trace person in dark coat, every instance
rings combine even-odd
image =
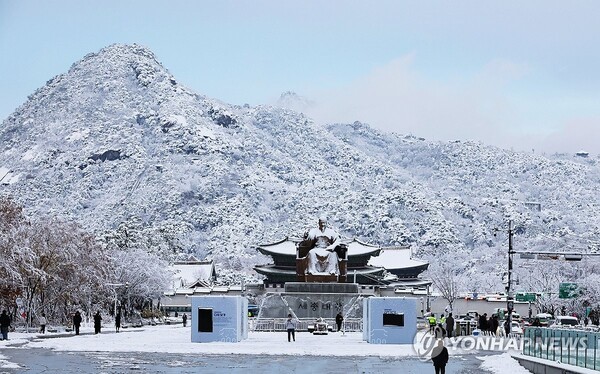
[[[2,337],[1,341],[2,340],[8,340],[8,331],[11,324],[11,320],[6,310],[3,310],[1,315],[0,316],[0,330]]]
[[[97,312],[94,316],[94,324],[95,334],[101,333],[101,324],[102,318],[99,311],[97,311]]]
[[[449,359],[448,349],[444,347],[442,339],[438,339],[438,343],[436,347],[432,351],[431,359],[432,359],[436,374],[445,374],[445,367]]]
[[[79,335],[82,319],[81,315],[79,311],[76,311],[73,317],[73,324],[75,331],[75,335]]]
[[[499,326],[499,321],[497,315],[493,315],[491,320],[489,328],[491,335],[496,336],[497,330]]]
[[[443,339],[446,335],[446,331],[441,323],[439,323],[434,329],[434,337],[437,339]]]
[[[453,333],[455,321],[452,315],[452,313],[449,313],[448,317],[446,319],[446,329],[447,335],[450,339],[453,335]]]
[[[115,324],[116,332],[118,333],[120,331],[121,323],[121,313],[119,309],[115,317]]]
[[[186,313],[184,313],[182,317],[183,328],[184,327],[188,326],[187,325],[187,320],[188,318]]]
[[[488,329],[487,313],[482,314],[484,315],[480,315],[479,320],[479,328],[483,335],[484,334]]]
[[[337,332],[339,332],[341,330],[343,321],[344,319],[341,313],[341,312],[337,314],[335,319],[337,326]]]

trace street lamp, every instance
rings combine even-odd
[[[431,310],[430,305],[430,284],[427,285],[427,290],[426,307],[426,311],[428,314]]]
[[[512,278],[513,260],[513,254],[515,253],[513,249],[513,237],[514,231],[512,228],[512,221],[509,220],[508,239],[509,239],[508,250],[508,273],[507,296],[507,307],[508,311],[506,331],[508,337],[512,329],[512,314],[514,307],[514,296],[513,291],[511,287]]]
[[[513,254],[517,253],[513,249],[513,240],[514,230],[512,226],[512,220],[509,220],[508,225],[508,261],[507,284],[506,288],[507,296],[507,307],[506,326],[504,327],[507,335],[511,332],[512,328],[511,326],[512,322],[512,312],[514,308],[514,295],[513,291],[511,287],[512,283],[513,259]],[[498,232],[498,229],[493,230]],[[496,233],[493,234],[496,236]]]
[[[508,263],[507,284],[506,288],[507,294],[507,310],[506,323],[505,330],[507,335],[510,334],[512,327],[511,328],[512,320],[512,314],[514,307],[514,294],[512,288],[513,257],[514,252],[513,248],[513,240],[514,230],[512,226],[512,222],[513,221],[509,220],[508,225]]]
[[[117,300],[118,302],[117,293],[117,288],[126,285],[122,283],[108,283],[105,285],[110,286],[112,286],[113,287],[114,297],[115,298],[114,303],[114,315],[116,318],[117,312]]]
[[[125,284],[127,295],[127,311],[128,317],[130,314],[130,307],[131,309],[130,301],[130,297],[129,282],[126,282]]]

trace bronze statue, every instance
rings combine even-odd
[[[304,239],[298,246],[299,253],[299,257],[307,257],[307,261],[306,274],[319,275],[340,275],[338,263],[340,257],[345,257],[345,253],[339,253],[345,250],[340,244],[340,237],[338,233],[331,228],[327,227],[327,217],[321,216],[318,222],[318,227],[310,230],[305,234]]]

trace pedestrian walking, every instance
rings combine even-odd
[[[73,317],[73,324],[75,331],[75,335],[79,335],[80,331],[80,324],[81,326],[82,319],[81,315],[79,311],[76,311]]]
[[[484,315],[480,315],[479,320],[479,328],[482,333],[482,334],[487,335],[488,327],[487,313],[482,314]]]
[[[40,333],[45,334],[46,327],[47,321],[45,315],[45,313],[42,313],[38,320],[40,327]]]
[[[183,328],[184,327],[188,326],[187,325],[187,318],[188,320],[187,314],[184,313],[182,317]]]
[[[337,314],[335,319],[337,327],[337,332],[339,332],[341,330],[343,321],[344,319],[341,313],[341,312]]]
[[[446,329],[447,335],[449,338],[453,337],[453,333],[455,321],[452,315],[452,313],[449,313],[448,317],[446,319]]]
[[[492,336],[496,336],[499,325],[498,315],[494,314],[491,319],[491,321],[489,324],[489,329],[490,333]]]
[[[429,321],[430,333],[433,334],[436,326],[436,321],[435,314],[432,313],[431,315],[427,317],[428,323]]]
[[[0,316],[0,332],[2,336],[2,340],[8,340],[8,334],[9,328],[11,325],[11,320],[6,310],[3,310]]]
[[[431,357],[435,370],[435,374],[445,374],[445,367],[449,359],[448,351],[446,347],[444,347],[443,340],[439,338],[437,346],[433,349]]]
[[[121,313],[119,309],[115,317],[115,326],[116,332],[117,334],[120,330],[121,324]]]
[[[440,322],[434,329],[434,337],[437,339],[442,339],[444,338],[446,334],[446,330],[444,329],[442,324]]]
[[[95,334],[101,333],[101,324],[102,318],[99,311],[97,311],[97,312],[94,316],[94,324]]]
[[[285,325],[287,331],[288,341],[289,342],[290,342],[292,338],[295,343],[295,336],[296,322],[292,319],[292,315],[288,313],[288,318]]]

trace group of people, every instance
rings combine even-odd
[[[8,334],[11,323],[11,319],[6,310],[3,310],[0,316],[0,326],[1,340],[8,340]],[[72,317],[72,321],[75,332],[75,335],[79,335],[81,324],[83,319],[80,312],[76,311]],[[102,317],[99,311],[94,315],[94,328],[95,334],[101,333],[101,325]],[[38,323],[40,327],[39,333],[45,334],[46,330],[47,320],[45,313],[42,313],[38,319]],[[119,332],[121,322],[121,315],[119,312],[115,317],[115,322],[116,332]]]
[[[439,339],[446,337],[453,337],[454,335],[455,320],[451,312],[446,316],[442,313],[438,319],[433,312],[427,319],[430,328],[430,332],[434,335]]]
[[[493,313],[492,317],[488,318],[487,313],[478,316],[478,327],[483,335],[490,335],[494,336],[499,335],[505,335],[505,326],[500,326],[500,321],[497,315]]]
[[[297,320],[293,318],[292,314],[288,314],[288,317],[285,323],[285,327],[287,332],[288,342],[295,341],[295,331],[297,327]],[[344,318],[341,312],[336,314],[335,320],[337,329],[337,333],[341,331]]]
[[[8,340],[8,333],[12,323],[11,318],[8,314],[4,309],[0,315],[0,340]],[[38,321],[40,328],[40,333],[45,333],[46,329],[47,320],[45,314],[46,313],[41,313],[40,318],[39,316]]]
[[[430,329],[430,333],[436,336],[436,338],[453,337],[455,328],[455,320],[450,312],[447,317],[442,313],[438,318],[432,313],[427,319]],[[478,328],[483,335],[492,335],[494,336],[503,334],[505,326],[500,326],[500,321],[495,313],[489,319],[487,313],[476,315],[478,324]]]
[[[451,312],[446,316],[442,313],[437,319],[434,313],[433,313],[427,317],[430,329],[430,333],[434,335],[437,340],[437,345],[432,349],[431,358],[436,374],[445,374],[445,367],[449,359],[448,351],[443,342],[443,338],[448,337],[453,337],[454,335],[455,320]]]

